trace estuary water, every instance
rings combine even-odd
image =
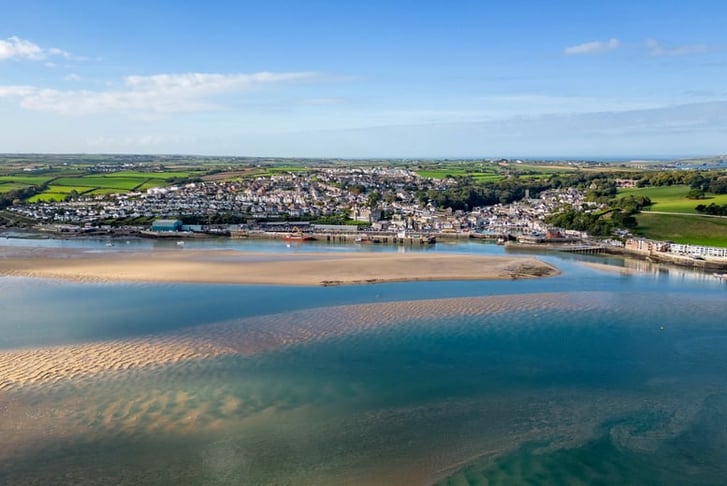
[[[399,283],[341,287],[305,287],[163,284],[98,284],[0,277],[0,484],[722,484],[727,473],[727,285],[709,275],[618,259],[549,254],[539,256],[561,269],[561,276],[539,280]],[[31,242],[11,239],[9,244],[82,245],[90,251],[142,250],[150,242],[56,241]],[[276,242],[194,242],[187,245],[269,252],[302,251]],[[437,246],[426,251],[499,254],[503,248],[478,242]],[[304,247],[304,251],[373,251],[363,247],[318,245]],[[589,261],[634,268],[636,273],[598,270],[582,264]],[[186,351],[200,341],[212,351],[201,358]],[[374,251],[396,251],[393,247],[376,247]]]

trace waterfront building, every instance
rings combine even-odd
[[[152,224],[152,231],[157,232],[168,232],[181,231],[182,227],[182,221],[177,219],[157,219]]]

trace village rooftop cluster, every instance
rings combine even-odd
[[[72,201],[24,203],[8,208],[13,212],[64,231],[78,231],[101,228],[114,231],[105,221],[139,218],[179,218],[225,214],[245,221],[230,226],[255,228],[258,222],[308,220],[342,214],[374,231],[399,231],[403,229],[426,233],[464,233],[483,230],[494,234],[546,232],[545,216],[567,205],[580,207],[584,204],[583,193],[573,188],[546,191],[534,199],[528,198],[512,204],[474,208],[470,211],[454,211],[429,203],[423,204],[418,195],[421,191],[444,190],[457,184],[450,178],[439,179],[425,178],[406,168],[342,168],[338,167],[285,172],[276,175],[230,180],[207,180],[175,186],[150,188],[143,192],[132,192],[95,197],[80,196]],[[122,229],[150,229],[146,226]]]

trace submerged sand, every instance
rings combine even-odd
[[[602,271],[617,273],[624,275],[631,275],[641,273],[640,271],[634,268],[613,265],[601,263],[591,262],[587,262],[583,261],[578,263],[583,266]]]
[[[352,253],[338,254],[320,253],[272,254],[214,250],[158,250],[142,252],[111,252],[74,249],[0,248],[0,275],[65,279],[85,281],[124,281],[303,285],[335,285],[426,280],[486,280],[532,278],[556,275],[558,271],[555,267],[531,257],[412,253],[397,254],[393,253]]]
[[[0,350],[0,393],[29,386],[45,386],[70,380],[77,384],[86,379],[108,373],[135,372],[161,365],[182,364],[223,356],[244,356],[309,342],[318,341],[345,334],[360,333],[413,321],[419,322],[453,316],[468,317],[482,316],[484,325],[495,326],[484,317],[516,312],[533,312],[535,316],[548,309],[593,310],[608,303],[596,294],[574,298],[559,294],[528,294],[523,295],[491,296],[392,302],[337,306],[250,317],[192,327],[175,331],[132,338],[66,345]]]

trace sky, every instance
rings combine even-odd
[[[509,157],[550,158],[667,157],[727,154],[727,2],[719,0],[499,1],[320,0],[208,1],[0,0],[0,152],[63,153],[143,153],[291,157],[406,158]]]

